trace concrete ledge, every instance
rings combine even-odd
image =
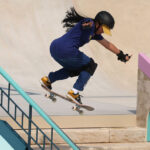
[[[145,55],[141,53],[139,55],[139,59],[138,64],[139,62],[138,66],[140,70],[144,73],[150,78],[150,68],[149,70],[150,66],[150,58],[149,58]]]
[[[138,85],[137,92],[138,90],[137,94],[138,92],[137,101],[137,110],[136,108],[137,112],[136,114],[137,116],[137,126],[141,127],[145,127],[146,129],[147,123],[147,117],[149,113],[150,109],[150,101],[149,103],[150,95],[150,91],[149,93],[150,89],[150,59],[145,55],[141,53],[140,55],[139,53],[139,63],[138,68],[139,66],[138,73]]]
[[[131,127],[135,127],[136,125],[136,115],[107,115],[95,116],[91,115],[93,116],[51,116],[51,119],[61,128],[72,128],[70,129],[77,128],[96,128],[105,127],[103,128],[112,127]],[[37,116],[33,116],[33,121],[41,128],[50,128],[50,127],[41,117]],[[7,121],[14,129],[20,129],[16,123],[9,117],[0,117],[0,119]],[[28,128],[28,120],[24,120],[24,128]],[[17,117],[17,120],[21,122],[21,118],[19,117]],[[31,128],[34,129],[34,127]]]
[[[98,128],[80,129],[63,129],[64,132],[77,144],[81,144],[98,143],[129,143],[134,142],[132,143],[139,142],[146,142],[146,130],[147,129],[134,127],[135,128]],[[61,144],[65,144],[65,143],[59,135],[55,132],[54,133],[54,143]],[[25,138],[26,136],[24,132],[20,130],[16,130],[19,134],[20,135],[26,140]],[[51,133],[52,132],[48,129],[45,129],[44,132],[45,133],[50,137]],[[42,145],[43,140],[43,136],[39,135],[38,140]],[[32,135],[34,138],[36,134],[36,130],[32,130]],[[49,144],[48,142],[45,143]]]
[[[110,131],[110,136],[109,134],[110,139],[110,143],[126,143],[130,142],[128,143],[134,142],[132,143],[137,142],[146,142],[146,129],[144,128],[140,128],[136,127],[134,128],[122,128],[118,129],[117,127],[117,129],[111,128]]]
[[[119,144],[121,143],[117,144],[119,143],[110,143],[106,144],[105,143],[101,144],[85,144],[87,145],[83,144],[85,145],[81,144],[77,146],[79,146],[81,150],[150,150],[150,143],[125,143]],[[73,150],[70,148],[66,145],[58,145],[61,150]],[[33,149],[35,150],[39,150],[36,146],[32,146]],[[45,150],[49,150],[51,148],[48,146],[47,145]]]

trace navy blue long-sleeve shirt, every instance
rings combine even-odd
[[[89,18],[85,18],[79,22],[69,31],[65,34],[59,38],[54,40],[52,43],[53,45],[54,43],[53,47],[55,47],[55,55],[56,53],[58,57],[62,58],[66,58],[75,56],[79,54],[80,53],[79,48],[86,44],[87,43],[91,40],[102,40],[103,38],[103,36],[102,35],[98,35],[94,33],[95,31],[95,24],[93,20]],[[89,21],[93,21],[93,23],[92,27],[84,28],[83,28],[82,24]]]

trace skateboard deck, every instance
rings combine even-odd
[[[71,108],[75,111],[78,111],[80,114],[83,113],[83,109],[82,111],[81,108],[85,109],[89,111],[93,111],[95,109],[92,107],[87,105],[81,104],[76,101],[75,100],[70,98],[66,96],[64,96],[55,92],[51,90],[47,87],[41,83],[42,88],[43,88],[50,94],[46,94],[45,97],[49,98],[54,102],[56,102],[57,98],[58,97],[59,97],[71,103],[75,104],[76,105]]]

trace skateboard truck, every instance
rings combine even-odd
[[[50,99],[54,102],[56,102],[57,101],[56,96],[55,94],[51,93],[49,94],[45,94],[45,97]]]
[[[80,113],[78,114],[83,114],[83,110],[79,109],[82,108],[80,106],[76,104],[76,105],[72,107],[73,111],[76,111]]]

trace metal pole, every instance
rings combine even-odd
[[[1,99],[0,104],[2,107],[3,97],[3,92],[1,88]]]
[[[10,86],[11,86],[9,82],[8,87],[8,106],[7,110],[8,108],[8,112],[9,114],[10,102]]]
[[[32,107],[33,106],[29,105],[29,118],[28,131],[28,149],[30,150],[31,140],[31,127],[32,113]]]
[[[51,128],[51,149],[50,150],[54,149],[53,148],[53,128]]]
[[[150,142],[150,112],[148,113],[147,126],[147,142]]]

